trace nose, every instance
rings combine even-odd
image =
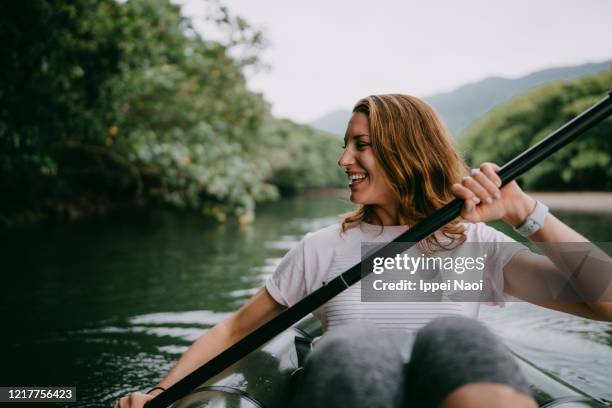
[[[345,148],[338,161],[338,165],[341,167],[345,168],[354,163],[355,161],[353,154],[349,146],[348,148]]]

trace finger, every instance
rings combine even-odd
[[[494,163],[486,162],[480,165],[480,170],[490,179],[495,183],[498,188],[501,187],[502,181],[498,174],[497,173],[499,170],[501,168]]]
[[[496,199],[502,198],[500,192],[494,181],[490,179],[487,175],[481,171],[477,169],[472,169],[472,178],[478,182],[481,186],[485,188],[490,196]],[[485,198],[485,202],[490,203],[486,200]]]
[[[468,213],[473,211],[475,207],[481,200],[470,190],[463,186],[459,182],[452,185],[451,189],[454,195],[458,198],[464,201],[464,212]]]
[[[460,183],[456,183],[452,185],[451,189],[454,195],[458,198],[463,200],[467,200],[471,201],[476,204],[480,203],[480,199],[475,195],[473,191],[467,188]]]
[[[479,202],[485,202],[489,203],[493,201],[492,200],[487,190],[477,182],[472,176],[467,176],[462,179],[462,185],[466,188],[472,191],[473,194],[477,197]]]
[[[498,172],[501,168],[500,166],[495,163],[491,162],[484,162],[480,165],[483,166],[483,165],[485,166],[492,167],[495,172]]]

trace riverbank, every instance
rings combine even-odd
[[[553,211],[568,211],[586,213],[603,213],[612,214],[612,192],[528,192],[531,196],[547,205]],[[323,197],[326,196],[349,199],[349,189],[321,189],[319,190],[306,190],[299,195]]]
[[[587,213],[612,213],[612,192],[570,192],[566,193],[552,192],[534,192],[529,194],[533,197],[539,200],[548,206],[552,211],[567,211]]]
[[[135,203],[125,202],[118,202],[112,203],[106,199],[101,205],[96,206],[83,200],[80,207],[69,205],[62,206],[55,212],[53,218],[41,211],[24,211],[15,216],[5,216],[0,213],[0,229],[28,226],[41,223],[46,220],[58,220],[67,222],[89,217],[108,217],[121,212],[141,211],[149,206],[142,202]],[[597,214],[612,214],[612,192],[529,192],[531,196],[543,202],[553,211],[562,211]],[[299,192],[298,197],[327,197],[345,200],[350,205],[348,189],[312,189]]]

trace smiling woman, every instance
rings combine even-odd
[[[360,205],[359,209],[345,217],[343,221],[310,234],[286,254],[263,288],[236,313],[201,336],[159,384],[152,388],[149,395],[134,394],[119,401],[119,406],[140,406],[287,308],[292,306],[360,262],[362,242],[389,242],[457,197],[463,201],[462,215],[421,242],[438,256],[452,255],[466,243],[494,243],[515,242],[510,237],[488,226],[483,222],[502,219],[534,242],[587,242],[584,238],[549,213],[546,207],[532,199],[513,181],[503,187],[496,164],[486,163],[468,172],[436,114],[427,104],[409,95],[373,95],[358,102],[348,125],[344,150],[338,162],[349,175],[352,202]],[[313,312],[327,332],[306,361],[304,380],[295,401],[302,406],[388,406],[418,402],[418,406],[483,407],[496,400],[496,406],[533,407],[535,403],[516,365],[494,336],[470,320],[478,317],[480,304],[476,302],[363,302],[361,295],[361,282],[357,282]],[[563,268],[547,257],[533,254],[520,244],[510,251],[490,251],[484,277],[499,292],[525,299],[532,285],[557,277]],[[571,303],[533,302],[546,307],[593,319],[612,320],[612,307],[604,301]],[[430,369],[431,392],[414,393],[420,378],[415,367]],[[470,353],[441,353],[449,338]],[[382,341],[369,343],[363,330],[378,334]],[[378,373],[364,384],[364,376],[356,376],[364,369]],[[378,352],[387,357],[390,364],[376,364]],[[415,343],[414,357],[403,363],[399,356],[409,355]],[[392,352],[395,340],[400,339],[398,353]],[[346,393],[338,393],[337,387],[351,390]],[[366,389],[368,398],[359,398]],[[334,372],[333,378],[322,374]],[[408,340],[416,334],[416,342]]]
[[[454,198],[451,181],[456,181],[467,175],[467,169],[453,146],[447,130],[432,108],[420,99],[407,95],[380,95],[362,99],[355,106],[345,135],[345,150],[337,163],[349,174],[352,201],[363,205],[358,210],[348,216],[343,223],[344,230],[361,222],[367,222],[383,225],[402,225],[418,222]],[[443,233],[460,234],[462,230],[457,219],[441,229]],[[433,236],[427,240],[432,243],[437,239]]]

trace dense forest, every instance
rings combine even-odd
[[[497,107],[470,128],[459,143],[468,163],[473,166],[484,161],[491,161],[502,164],[543,138],[603,98],[612,87],[612,69],[600,73],[583,77],[574,81],[554,83],[537,88],[507,103]],[[612,118],[608,118],[538,166],[529,172],[521,179],[527,189],[538,190],[612,190]]]
[[[1,6],[0,27],[3,37],[0,54],[0,185],[3,197],[0,204],[0,224],[26,223],[52,216],[77,216],[157,203],[194,209],[222,220],[234,215],[245,221],[252,217],[256,202],[276,198],[280,192],[310,187],[331,187],[346,184],[335,162],[340,151],[338,138],[270,116],[269,107],[262,95],[248,90],[244,71],[261,65],[258,56],[266,43],[263,34],[216,2],[208,2],[207,22],[218,34],[213,41],[203,37],[169,0],[132,0],[120,3],[114,0],[37,0],[29,2],[13,2]]]

